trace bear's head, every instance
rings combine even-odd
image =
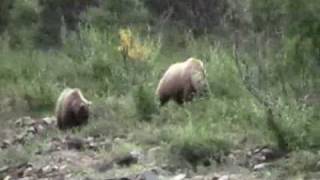
[[[89,105],[91,105],[84,102],[81,102],[79,106],[76,111],[77,117],[78,120],[83,121],[87,121],[89,117]]]

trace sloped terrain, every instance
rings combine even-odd
[[[2,161],[0,171],[0,177],[5,180],[14,179],[81,179],[136,180],[158,180],[156,179],[181,180],[185,179],[200,180],[214,179],[221,180],[245,180],[268,179],[315,179],[320,178],[316,173],[309,173],[309,175],[299,175],[295,177],[290,176],[290,169],[296,164],[287,164],[295,157],[294,153],[289,153],[283,152],[268,146],[250,149],[245,149],[245,143],[240,149],[231,149],[228,153],[212,159],[206,159],[206,162],[198,163],[195,170],[187,163],[182,159],[188,159],[188,157],[172,157],[177,155],[170,154],[165,144],[161,145],[134,144],[133,134],[124,134],[117,137],[107,136],[96,136],[96,137],[80,135],[81,129],[62,132],[56,129],[55,118],[50,117],[35,119],[28,117],[22,117],[15,121],[12,121],[11,129],[2,136],[0,150]],[[319,167],[319,161],[312,167],[316,172]],[[310,155],[316,156],[318,155],[310,153]],[[19,158],[14,156],[24,156]],[[6,160],[9,164],[5,165]],[[29,149],[26,153],[25,149]]]

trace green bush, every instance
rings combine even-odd
[[[136,108],[137,114],[138,112],[139,119],[144,120],[150,120],[152,119],[152,115],[157,112],[157,105],[155,101],[154,94],[151,87],[149,86],[142,85],[138,85],[138,86],[135,91],[134,96]]]
[[[283,98],[279,98],[275,106],[276,111],[279,115],[277,122],[280,126],[283,131],[284,131],[284,135],[287,140],[290,149],[303,149],[313,147],[319,147],[320,143],[318,139],[319,136],[314,132],[318,129],[320,124],[317,121],[317,111],[315,107],[308,107],[304,105],[297,102],[291,102],[289,103],[283,100]]]

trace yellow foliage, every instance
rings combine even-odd
[[[120,45],[118,48],[119,51],[130,60],[138,60],[143,61],[145,60],[151,55],[153,44],[150,44],[150,42],[144,41],[142,41],[136,37],[138,35],[133,35],[132,31],[129,29],[120,29],[119,33],[120,39]]]
[[[121,29],[119,32],[120,40],[120,44],[119,49],[121,52],[125,51],[129,51],[127,50],[132,47],[133,41],[132,32],[128,29]],[[128,52],[123,52],[126,53]]]

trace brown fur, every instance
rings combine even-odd
[[[91,102],[86,100],[83,96],[80,90],[76,88],[74,89],[66,88],[60,95],[57,101],[56,107],[56,111],[55,111],[57,119],[57,124],[59,129],[66,129],[82,125],[87,124],[89,116],[89,106]]]
[[[202,61],[194,58],[190,58],[183,62],[177,63],[170,66],[163,76],[159,83],[157,88],[156,93],[160,100],[160,104],[163,105],[167,102],[172,99],[178,104],[182,104],[187,101],[191,101],[195,95],[200,93],[207,85],[205,69],[204,69]]]

